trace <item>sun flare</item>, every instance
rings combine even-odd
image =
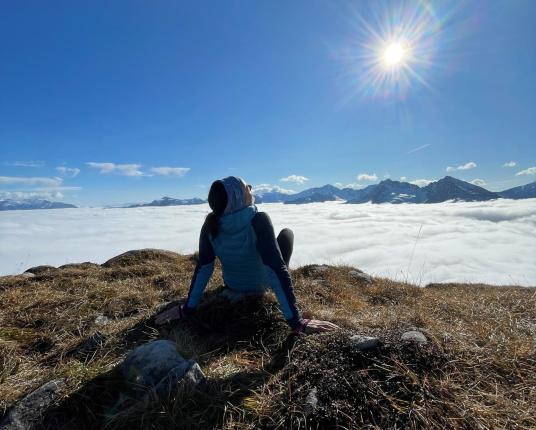
[[[345,58],[349,63],[352,78],[357,77],[357,90],[364,97],[390,98],[404,100],[412,89],[416,90],[420,87],[430,87],[428,79],[433,70],[438,66],[435,55],[440,49],[443,41],[441,16],[437,14],[428,1],[413,0],[400,0],[397,4],[373,2],[370,10],[366,9],[356,15],[356,23],[355,44],[345,52],[349,54]],[[352,80],[350,84],[355,85],[356,80]]]
[[[387,45],[383,50],[381,54],[381,58],[385,67],[399,67],[403,65],[408,58],[409,51],[407,47],[402,43],[398,42],[394,42]]]

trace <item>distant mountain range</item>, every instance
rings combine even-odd
[[[177,199],[165,196],[160,199],[154,200],[149,203],[132,204],[126,207],[131,208],[140,207],[157,206],[171,206],[192,205],[203,204],[208,201],[198,198],[184,199]]]
[[[483,201],[501,198],[517,199],[536,198],[536,182],[499,192],[491,192],[481,187],[452,177],[447,176],[442,179],[422,187],[406,182],[395,181],[388,179],[362,189],[338,188],[332,185],[326,185],[322,187],[308,189],[296,194],[286,194],[274,192],[256,194],[256,203],[282,202],[286,204],[299,204],[317,202],[344,200],[349,204],[370,203],[437,203],[451,200],[456,201]]]
[[[288,194],[277,192],[271,192],[255,193],[255,203],[267,203],[282,202],[286,204],[303,204],[316,202],[337,201],[346,201],[347,204],[374,203],[437,203],[447,201],[483,201],[501,198],[516,199],[536,198],[536,182],[498,192],[491,192],[479,186],[448,176],[422,187],[406,182],[395,181],[388,179],[361,189],[343,188],[341,189],[329,184],[321,187],[311,188],[295,194]],[[39,199],[2,199],[0,203],[0,211],[15,210],[77,208],[75,205]],[[140,203],[123,206],[129,208],[157,206],[157,207],[168,206],[196,205],[208,202],[202,198],[177,199],[166,196],[148,203]]]
[[[58,202],[52,202],[47,200],[39,199],[0,199],[0,211],[13,210],[22,210],[45,209],[77,208],[75,205]]]

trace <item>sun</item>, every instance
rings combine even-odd
[[[409,56],[409,50],[406,45],[400,42],[393,42],[386,45],[383,49],[381,53],[381,60],[385,68],[393,68],[402,66],[408,60]]]
[[[442,52],[443,44],[448,42],[443,33],[445,17],[435,11],[429,0],[398,0],[394,2],[371,2],[370,8],[365,8],[356,13],[354,27],[356,31],[349,39],[351,44],[343,52],[343,58],[348,68],[347,75],[354,94],[359,94],[364,98],[378,98],[404,101],[410,94],[410,90],[418,91],[419,87],[432,88],[429,78],[433,76],[433,72],[441,66],[438,61],[442,58],[435,54]]]

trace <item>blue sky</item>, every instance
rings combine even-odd
[[[227,175],[240,175],[250,183],[296,191],[328,183],[360,187],[385,179],[436,180],[448,174],[468,181],[479,180],[490,190],[501,190],[536,180],[536,26],[536,3],[530,0],[431,2],[429,8],[416,2],[308,1],[287,2],[206,1],[184,2],[115,1],[111,2],[4,2],[0,22],[0,197],[44,196],[84,205],[113,204],[151,200],[166,195],[177,197],[206,197],[211,181]],[[416,24],[407,17],[419,18],[423,33],[409,41],[404,68],[377,69],[390,28],[403,35]]]

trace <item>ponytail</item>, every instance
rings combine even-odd
[[[218,223],[219,219],[223,214],[227,205],[228,200],[225,188],[221,181],[218,180],[213,182],[209,191],[208,202],[212,210],[212,212],[208,214],[205,220],[205,223],[208,228],[209,233],[212,235],[212,239],[216,238],[218,234]]]

